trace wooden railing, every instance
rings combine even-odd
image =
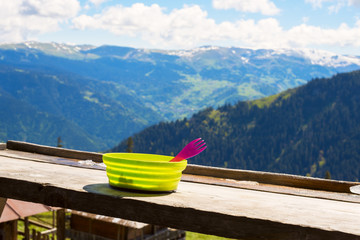
[[[136,193],[116,190],[109,187],[105,172],[101,169],[64,165],[68,161],[86,159],[99,161],[101,154],[69,150],[13,141],[8,141],[5,150],[0,151],[0,198],[12,198],[41,203],[48,205],[105,215],[197,232],[227,237],[245,239],[315,239],[360,239],[360,195],[352,193],[350,188],[360,184],[356,182],[339,181],[304,177],[284,174],[217,168],[189,165],[185,171],[177,191],[172,193]]]
[[[18,220],[24,222],[24,231],[18,231],[17,234],[23,236],[23,240],[53,240],[55,239],[56,231],[56,227],[49,226],[49,225],[38,222],[31,220],[28,217]],[[47,230],[40,231],[30,226],[34,226],[42,228]]]

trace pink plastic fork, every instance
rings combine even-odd
[[[206,144],[201,138],[197,138],[186,145],[174,158],[169,161],[172,162],[178,162],[192,157],[195,156],[200,153],[207,148]]]

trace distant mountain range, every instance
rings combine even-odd
[[[208,148],[198,156],[189,159],[189,163],[214,166],[287,173],[320,177],[329,177],[336,179],[359,181],[360,175],[360,71],[338,74],[331,78],[316,79],[303,86],[289,90],[261,99],[250,101],[241,101],[234,105],[228,104],[216,109],[208,108],[187,119],[157,124],[142,131],[132,137],[134,152],[152,153],[170,155],[174,155],[180,151],[182,147],[195,138],[201,137],[206,141]],[[125,151],[128,146],[127,140],[111,150],[115,152]]]
[[[1,110],[9,116],[0,118],[0,141],[11,139],[30,141],[50,145],[54,145],[58,136],[62,137],[65,147],[96,151],[105,150],[138,131],[161,121],[168,121],[190,116],[207,107],[217,107],[227,103],[235,104],[238,100],[249,100],[271,95],[304,84],[315,77],[328,77],[340,72],[345,72],[360,69],[360,58],[356,57],[336,55],[328,52],[312,50],[259,50],[206,46],[190,50],[165,51],[111,46],[70,45],[54,43],[25,42],[20,44],[0,44],[0,102],[7,105]]]
[[[0,65],[0,116],[0,140],[14,139],[50,145],[56,145],[58,137],[61,137],[64,146],[82,150],[89,150],[98,151],[106,149],[120,141],[129,134],[133,133],[161,120],[160,115],[150,109],[145,107],[123,89],[110,82],[104,82],[64,73],[46,73]]]

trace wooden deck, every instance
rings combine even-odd
[[[109,216],[220,236],[243,239],[360,239],[360,195],[351,192],[350,188],[360,183],[328,180],[281,174],[214,168],[189,165],[185,171],[177,191],[172,193],[143,193],[120,191],[109,187],[104,169],[100,167],[82,167],[74,161],[81,159],[101,160],[101,154],[81,152],[48,147],[19,142],[9,141],[6,146],[0,146],[0,213],[5,198],[12,198]]]

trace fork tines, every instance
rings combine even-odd
[[[205,146],[206,144],[203,139],[202,141],[201,138],[198,138],[194,145],[195,146],[197,150],[203,150],[207,147]]]

